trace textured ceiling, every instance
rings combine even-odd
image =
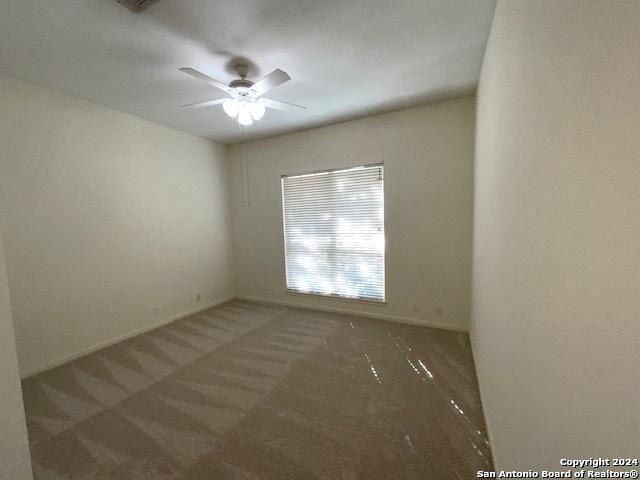
[[[232,143],[284,133],[467,94],[476,87],[495,2],[487,0],[158,0],[142,13],[134,13],[113,0],[22,0],[2,3],[0,19],[0,71],[12,77],[74,95],[178,129],[225,143]],[[220,106],[197,110],[182,110],[179,105],[225,96],[219,90],[196,81],[177,70],[188,65],[227,83],[235,77],[228,64],[233,57],[245,57],[254,65],[249,78],[255,79],[278,67],[291,74],[292,80],[271,91],[266,97],[307,106],[307,112],[291,113],[269,110],[263,119],[244,130],[224,114]]]

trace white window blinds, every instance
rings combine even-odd
[[[385,255],[383,165],[371,165],[346,169],[306,174],[282,176],[282,187],[284,223],[284,235],[287,289],[298,292],[379,301],[385,301],[384,259]]]

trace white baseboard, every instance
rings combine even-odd
[[[22,379],[32,376],[112,345],[160,327],[185,317],[192,315],[235,299],[270,305],[282,306],[343,314],[358,316],[404,324],[463,332],[468,332],[465,327],[434,322],[409,317],[397,316],[379,313],[373,313],[360,310],[353,310],[304,304],[305,303],[276,300],[257,297],[236,295],[232,297],[226,297],[154,323],[73,353],[34,368],[21,372]]]
[[[114,338],[83,349],[32,369],[20,372],[21,379],[29,377],[58,366],[83,356],[128,339],[155,329],[175,321],[214,307],[232,300],[235,297],[226,297],[181,313],[127,333]]]
[[[374,313],[358,310],[352,310],[321,306],[310,304],[270,299],[258,297],[246,296],[242,296],[236,295],[235,299],[258,303],[283,306],[320,311],[358,316],[404,324],[434,328],[467,333],[468,329],[462,326],[452,325],[408,317],[390,315],[379,313]]]

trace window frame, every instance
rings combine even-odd
[[[281,218],[283,248],[284,294],[316,298],[320,298],[351,302],[379,305],[387,305],[387,258],[388,248],[386,230],[387,232],[387,209],[384,166],[383,161],[378,163],[357,165],[310,171],[289,173],[280,175]],[[362,168],[371,168],[373,167],[381,167],[383,172],[382,177],[382,200],[383,214],[382,231],[384,242],[382,269],[382,288],[383,298],[379,299],[359,297],[352,297],[336,294],[326,294],[318,292],[305,292],[293,289],[287,288],[287,252],[286,229],[284,182],[286,178],[320,174],[325,173],[332,173],[357,169]]]

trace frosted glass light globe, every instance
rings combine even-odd
[[[250,106],[250,112],[253,119],[257,121],[259,120],[264,116],[265,112],[265,107],[262,101],[258,100],[256,101],[251,103]]]
[[[240,105],[237,99],[229,98],[224,100],[223,104],[223,108],[226,114],[234,119],[238,114],[240,109]]]
[[[245,104],[240,105],[240,110],[238,114],[238,122],[242,125],[251,125],[253,121],[252,118],[249,105]]]

